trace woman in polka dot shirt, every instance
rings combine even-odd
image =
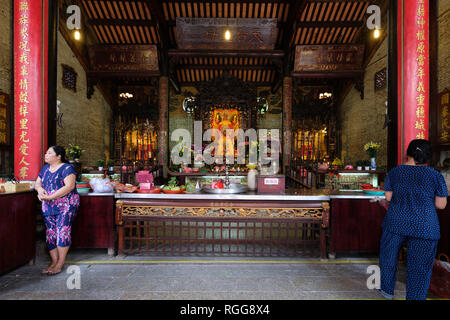
[[[380,248],[381,289],[377,291],[386,298],[393,299],[397,271],[398,253],[404,243],[407,248],[406,300],[425,300],[428,292],[437,245],[440,235],[439,222],[435,208],[444,209],[447,203],[448,192],[444,178],[439,172],[427,165],[432,155],[431,145],[428,140],[416,139],[409,144],[407,151],[407,162],[391,170],[388,174],[384,185],[385,197],[389,204],[388,210],[382,225],[383,230]]]

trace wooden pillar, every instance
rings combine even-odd
[[[290,165],[292,142],[292,82],[293,84],[292,77],[284,77],[283,82],[283,171]]]
[[[429,0],[398,0],[397,10],[397,39],[398,55],[397,59],[398,71],[398,80],[397,84],[398,98],[398,143],[397,164],[403,163],[406,159],[406,150],[410,141],[414,139],[428,139],[429,135],[429,112],[430,90],[430,79],[429,68],[430,64],[429,45]]]
[[[13,39],[14,51],[14,165],[14,175],[22,180],[35,180],[43,164],[43,155],[47,147],[47,128],[48,68],[48,44],[49,0],[14,0],[14,35]]]
[[[158,157],[159,165],[163,167],[163,175],[165,179],[169,175],[167,171],[169,162],[168,156],[169,152],[168,147],[168,135],[169,131],[168,124],[168,114],[169,76],[161,76],[159,82],[159,121],[158,144]]]

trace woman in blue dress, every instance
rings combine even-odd
[[[448,194],[445,180],[439,172],[427,165],[432,155],[432,148],[428,140],[416,139],[409,144],[407,151],[407,162],[391,170],[388,174],[384,185],[385,197],[389,203],[388,210],[382,225],[383,231],[380,246],[380,254],[381,288],[377,291],[387,299],[392,299],[396,282],[398,255],[403,243],[407,248],[406,300],[425,300],[428,292],[437,245],[440,235],[440,231],[436,208],[441,209],[446,207]]]
[[[42,201],[42,212],[46,228],[46,243],[48,247],[52,262],[48,268],[42,270],[41,274],[54,275],[60,273],[65,261],[71,242],[71,227],[77,212],[80,201],[79,195],[76,190],[76,172],[72,166],[66,162],[65,149],[60,146],[52,146],[47,151],[45,155],[45,161],[47,164],[42,168],[36,181],[35,189],[38,193],[39,200]]]

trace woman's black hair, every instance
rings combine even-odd
[[[55,145],[51,147],[54,151],[56,155],[57,156],[61,155],[61,161],[64,163],[68,163],[68,161],[66,157],[66,151],[64,147]]]
[[[411,141],[407,149],[407,156],[413,158],[416,164],[424,164],[428,163],[432,156],[432,148],[431,144],[428,140],[420,139],[416,139]]]

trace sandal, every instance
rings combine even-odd
[[[47,275],[49,271],[47,267],[45,270],[44,268],[41,272],[41,275]]]
[[[48,270],[47,275],[51,276],[56,275],[60,273],[61,273],[62,270],[58,271],[54,271]]]

